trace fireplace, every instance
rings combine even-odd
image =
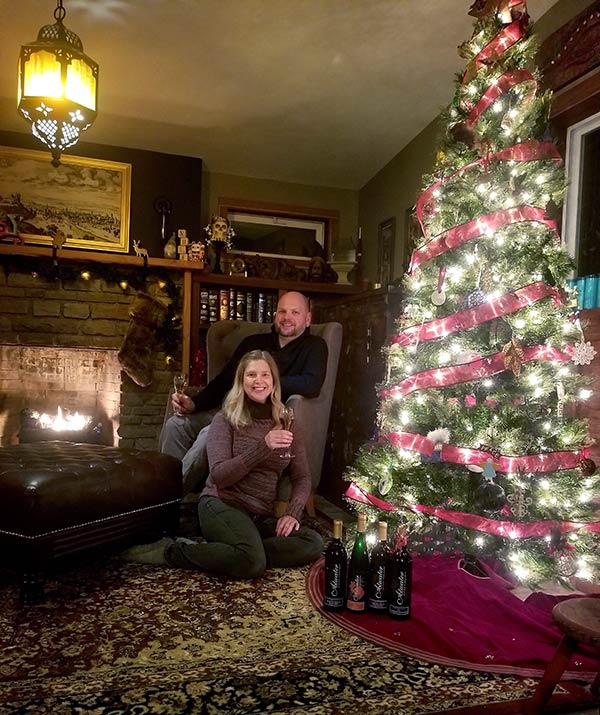
[[[156,450],[172,380],[172,373],[161,346],[154,354],[152,386],[142,388],[121,372],[118,355],[131,319],[129,313],[137,291],[130,288],[126,290],[110,279],[79,276],[49,280],[34,271],[12,266],[6,270],[7,257],[2,257],[5,268],[0,275],[0,445],[17,443],[22,409],[55,414],[58,407],[65,412],[85,414],[102,423],[102,444],[146,450]],[[165,294],[159,283],[159,276],[147,275],[146,289],[150,295],[164,300]],[[179,286],[179,273],[174,276]]]

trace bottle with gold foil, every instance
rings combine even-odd
[[[357,518],[357,530],[354,544],[349,564],[348,577],[348,584],[346,605],[348,610],[357,613],[365,612],[367,593],[366,594],[369,571],[369,561],[366,538],[366,519],[364,514],[359,514]]]
[[[325,552],[323,603],[323,609],[330,611],[342,611],[345,607],[347,579],[347,553],[342,541],[343,524],[341,520],[334,520],[333,527],[333,537]]]
[[[387,540],[388,524],[384,521],[378,521],[378,542],[371,552],[370,561],[367,595],[367,610],[377,613],[387,613],[388,606],[389,564],[391,553]]]

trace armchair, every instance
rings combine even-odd
[[[342,337],[342,327],[339,322],[311,325],[311,333],[322,337],[328,345],[328,357],[326,377],[318,397],[309,399],[296,395],[291,395],[285,404],[294,408],[296,422],[302,430],[309,448],[307,454],[314,492],[320,481],[330,414],[338,366]],[[209,380],[219,373],[242,339],[248,335],[271,331],[271,324],[229,320],[213,323],[207,332],[208,376]],[[285,474],[280,487],[279,497],[282,502],[288,501],[291,485]],[[314,517],[314,506],[312,498],[307,505],[307,512]]]

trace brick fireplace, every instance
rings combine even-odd
[[[0,275],[0,445],[17,442],[21,411],[24,407],[50,412],[59,407],[90,414],[102,421],[105,444],[142,449],[156,449],[172,379],[172,371],[165,364],[165,354],[158,345],[154,360],[152,385],[143,389],[121,372],[117,357],[130,321],[129,310],[136,292],[129,288],[125,290],[108,279],[91,277],[88,281],[80,277],[51,280],[22,269],[14,270],[5,266]],[[155,278],[149,273],[145,289],[154,297],[167,302],[167,297]],[[172,276],[175,283],[180,276]]]

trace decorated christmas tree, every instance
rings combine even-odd
[[[589,381],[578,373],[578,365],[589,364],[596,352],[585,339],[567,282],[574,265],[560,244],[555,216],[567,187],[561,157],[548,131],[550,95],[542,90],[535,62],[537,48],[524,0],[477,0],[468,13],[476,18],[472,37],[458,49],[467,67],[457,78],[455,97],[442,119],[444,129],[432,176],[424,176],[424,190],[416,202],[415,213],[422,231],[403,282],[403,302],[395,333],[386,349],[387,374],[377,389],[379,398],[376,437],[361,448],[347,475],[349,504],[366,513],[372,525],[382,517],[411,534],[431,533],[442,524],[451,529],[460,550],[474,559],[496,558],[520,582],[534,584],[548,578],[598,579],[600,515],[593,499],[600,491],[585,421],[577,418],[577,403],[590,397]]]

